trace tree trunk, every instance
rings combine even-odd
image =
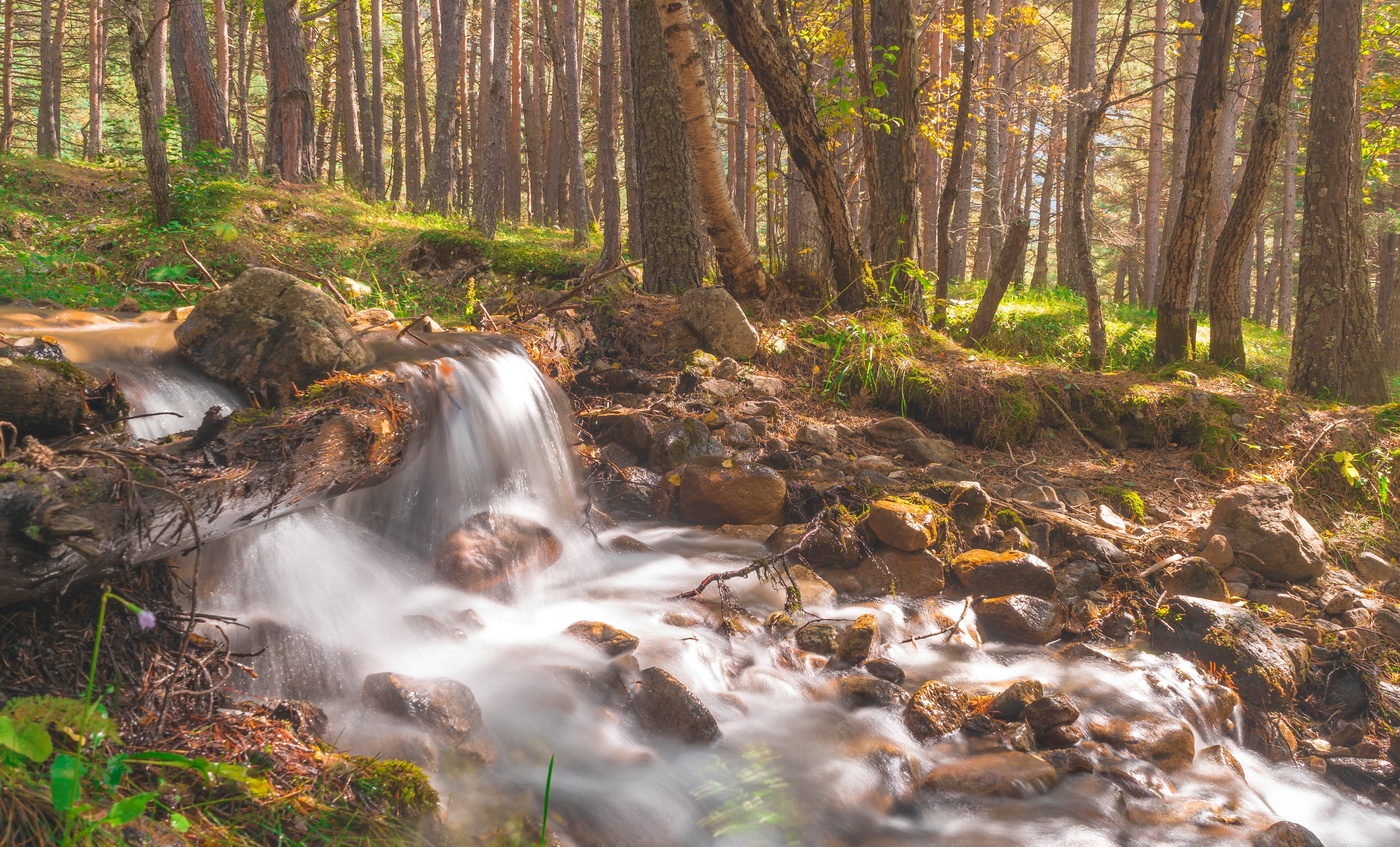
[[[597,179],[602,189],[603,201],[602,229],[603,241],[601,252],[595,268],[597,272],[605,272],[620,264],[622,256],[622,222],[621,191],[618,171],[616,129],[619,96],[617,74],[618,45],[617,34],[618,0],[600,0],[601,32],[600,40],[597,163]]]
[[[359,91],[364,87],[358,77],[354,53],[354,23],[358,18],[359,8],[356,0],[337,0],[335,13],[336,35],[335,62],[337,111],[340,117],[339,134],[344,178],[347,186],[362,194],[366,187],[364,156],[360,126],[361,121]]]
[[[1161,238],[1165,105],[1167,10],[1167,0],[1155,0],[1154,31],[1153,40],[1152,89],[1149,118],[1148,165],[1144,220],[1145,228],[1143,273],[1144,287],[1142,303],[1149,306],[1156,302],[1155,292],[1161,246]]]
[[[213,0],[214,20],[214,57],[216,84],[222,102],[227,113],[230,100],[230,48],[227,0]]]
[[[241,529],[326,502],[331,496],[383,482],[399,464],[420,418],[410,403],[395,393],[386,379],[372,377],[382,399],[343,408],[347,401],[312,401],[278,410],[252,424],[231,423],[212,448],[225,461],[227,472],[211,473],[201,450],[180,450],[180,440],[158,450],[141,451],[139,468],[156,476],[147,483],[120,464],[83,451],[82,442],[71,448],[83,458],[81,470],[43,473],[43,486],[6,481],[0,488],[0,607],[54,597],[73,585],[99,582],[134,564],[173,556]],[[141,18],[139,0],[123,0],[129,20]],[[128,26],[135,44],[145,43],[144,25]],[[80,534],[70,534],[62,526],[80,521],[89,524]],[[142,81],[149,112],[154,115],[148,81]],[[51,520],[62,509],[64,524]],[[229,520],[234,514],[246,516],[246,520]],[[145,67],[138,76],[147,80]]]
[[[1037,252],[1031,283],[1032,289],[1044,289],[1048,287],[1048,257],[1050,242],[1050,222],[1052,215],[1052,206],[1056,191],[1055,182],[1060,173],[1059,159],[1060,141],[1062,135],[1060,124],[1062,113],[1057,109],[1053,112],[1048,131],[1048,144],[1046,169],[1042,180],[1040,204],[1038,216]]]
[[[510,45],[509,30],[515,12],[513,0],[493,0],[494,20],[491,27],[495,35],[490,40],[493,54],[490,58],[488,111],[483,126],[483,159],[479,174],[479,201],[475,210],[474,226],[488,238],[493,237],[502,211],[506,138],[509,129],[510,103],[509,87],[511,78],[509,64]],[[483,77],[487,76],[486,67],[488,63],[483,56]],[[483,34],[483,45],[488,40]],[[483,21],[483,33],[487,27]]]
[[[458,92],[462,69],[464,17],[463,0],[440,0],[440,32],[441,50],[436,54],[437,66],[436,73],[437,85],[432,167],[425,191],[429,210],[444,216],[451,214],[455,180],[453,161],[454,140],[458,132],[460,116]]]
[[[1381,344],[1368,282],[1363,204],[1364,174],[1361,157],[1361,123],[1358,93],[1362,19],[1362,0],[1326,0],[1319,12],[1316,66],[1329,72],[1316,74],[1310,112],[1298,286],[1298,313],[1289,372],[1289,390],[1317,397],[1332,397],[1363,406],[1383,402],[1387,397]]]
[[[1267,58],[1263,83],[1251,135],[1250,150],[1239,189],[1219,237],[1215,242],[1208,277],[1211,324],[1210,359],[1223,366],[1241,368],[1245,365],[1241,310],[1237,287],[1241,263],[1276,167],[1296,65],[1299,47],[1320,0],[1295,0],[1286,16],[1282,10],[1282,0],[1263,0],[1263,40]]]
[[[581,83],[579,32],[579,0],[558,0],[559,27],[558,32],[563,52],[563,71],[564,81],[562,103],[564,146],[573,180],[569,197],[569,205],[573,220],[573,242],[575,246],[587,245],[591,219],[587,197],[586,173],[584,163],[581,121]]]
[[[1155,360],[1161,364],[1185,360],[1189,352],[1191,282],[1197,262],[1199,241],[1210,193],[1215,146],[1218,141],[1234,27],[1239,0],[1200,0],[1204,13],[1198,71],[1191,106],[1191,123],[1179,209],[1164,256],[1164,279],[1160,287],[1156,327]]]
[[[385,145],[384,100],[383,15],[383,0],[371,0],[370,25],[371,30],[370,73],[370,127],[371,137],[369,161],[373,168],[372,179],[373,196],[378,201],[386,198],[386,183],[383,156]],[[397,153],[397,143],[390,148],[392,153]]]
[[[621,4],[618,10],[618,32],[620,48],[620,87],[623,135],[624,175],[623,179],[627,225],[627,242],[630,250],[634,252],[644,239],[640,209],[640,175],[637,163],[638,151],[635,96],[634,95],[630,5],[622,0],[618,0]]]
[[[1170,158],[1168,202],[1163,220],[1161,245],[1158,255],[1158,271],[1153,283],[1155,295],[1154,304],[1160,304],[1162,288],[1166,271],[1166,263],[1162,252],[1172,239],[1172,233],[1180,214],[1188,144],[1192,128],[1191,111],[1200,59],[1203,16],[1201,3],[1182,1],[1183,25],[1178,25],[1179,47],[1173,98],[1172,145]]]
[[[415,211],[422,211],[422,190],[423,168],[422,147],[420,138],[419,97],[418,87],[421,83],[421,70],[422,54],[419,5],[417,0],[402,0],[401,29],[401,41],[403,56],[402,73],[403,77],[405,134],[404,167],[405,192],[409,207]]]
[[[161,131],[161,115],[156,112],[148,63],[150,46],[139,0],[122,0],[127,21],[128,41],[133,81],[137,100],[142,152],[153,203],[155,223],[164,227],[174,219],[173,201],[170,188],[169,167],[165,144]]]
[[[667,49],[678,85],[682,121],[686,131],[706,233],[712,242],[724,286],[737,298],[765,297],[768,290],[767,278],[762,265],[747,239],[728,187],[716,121],[713,114],[700,53],[694,37],[694,29],[689,4],[683,0],[657,0],[656,4]]]
[[[1279,278],[1277,289],[1277,326],[1280,331],[1291,333],[1293,325],[1293,306],[1295,294],[1294,277],[1294,246],[1297,212],[1297,166],[1299,150],[1299,134],[1298,119],[1290,107],[1287,123],[1283,166],[1282,207],[1279,233],[1281,240]]]
[[[55,66],[55,59],[52,43],[54,35],[53,12],[53,0],[40,0],[39,62],[40,68],[36,146],[38,156],[42,158],[56,158],[59,154],[59,130],[54,121],[53,80],[58,71]]]
[[[394,101],[392,107],[390,137],[391,163],[389,184],[387,198],[392,205],[397,206],[401,200],[403,190],[404,152],[402,144],[401,107],[399,101]]]
[[[876,134],[867,173],[876,177],[871,184],[871,257],[884,279],[893,275],[894,288],[899,291],[910,315],[921,324],[927,320],[921,281],[909,271],[917,254],[919,223],[917,200],[918,177],[916,151],[918,128],[917,102],[918,70],[912,0],[872,0],[870,29],[873,47],[884,56],[895,50],[893,65],[886,68],[883,92],[877,92],[873,105],[892,120],[887,130]]]
[[[987,76],[992,86],[982,95],[984,141],[983,146],[984,167],[976,244],[974,250],[972,279],[988,279],[993,257],[997,254],[1001,239],[1002,215],[1003,173],[1006,151],[1002,145],[1003,105],[996,86],[1001,74],[1002,50],[1001,0],[989,0],[988,14],[997,21],[996,28],[985,40]]]
[[[190,157],[202,143],[218,149],[227,149],[232,147],[225,101],[221,97],[211,54],[209,33],[202,3],[198,0],[170,0],[169,49],[174,85],[181,114],[186,146],[185,155]]]
[[[509,24],[511,36],[509,61],[510,73],[509,95],[510,99],[509,115],[505,132],[505,163],[503,171],[503,218],[517,224],[522,218],[522,166],[521,133],[523,113],[523,86],[524,80],[522,62],[523,57],[521,23],[523,12],[519,2],[512,2],[513,12]]]
[[[725,36],[744,59],[763,92],[770,111],[784,133],[793,162],[802,173],[826,231],[838,304],[849,311],[864,308],[873,293],[874,285],[869,265],[862,254],[846,208],[845,199],[825,130],[819,121],[812,92],[798,72],[799,64],[779,22],[761,12],[752,0],[704,0],[704,4]]]
[[[1070,220],[1064,220],[1057,234],[1060,251],[1057,285],[1079,292],[1084,286],[1078,275],[1079,265],[1073,229],[1076,206],[1069,199],[1071,193],[1082,190],[1084,194],[1084,206],[1087,211],[1091,198],[1089,179],[1090,158],[1086,156],[1081,166],[1075,149],[1095,94],[1096,80],[1096,52],[1098,32],[1099,0],[1072,0],[1071,15],[1071,34],[1068,68],[1067,146],[1064,179],[1065,204],[1070,211]]]
[[[170,9],[169,0],[151,0],[151,13],[154,31],[151,36],[148,51],[148,72],[157,113],[163,120],[168,110],[167,96],[168,20]]]
[[[969,166],[965,161],[973,82],[976,64],[974,9],[974,0],[963,0],[963,49],[960,84],[954,130],[938,215],[937,237],[936,298],[931,324],[934,329],[941,331],[946,328],[949,291],[952,269],[952,249],[950,229],[959,186],[964,168]]]
[[[313,96],[297,0],[264,0],[267,31],[268,82],[268,106],[265,157],[267,169],[277,168],[281,179],[295,184],[315,180],[314,155],[315,132]]]
[[[1400,235],[1393,224],[1383,219],[1378,229],[1378,248],[1379,260],[1377,294],[1378,322],[1380,326],[1387,371],[1400,368],[1400,272]],[[1400,191],[1391,189],[1385,191],[1385,212],[1392,214],[1400,203]],[[1393,175],[1396,169],[1396,153],[1391,152],[1390,169]]]
[[[241,175],[247,173],[252,154],[252,141],[249,106],[249,94],[254,63],[253,57],[259,52],[256,33],[251,33],[250,40],[251,12],[248,0],[238,0],[237,31],[235,50],[235,78],[237,130],[234,134],[234,170]]]
[[[88,43],[88,97],[89,111],[86,137],[85,158],[94,162],[101,157],[103,146],[103,117],[102,112],[106,51],[103,0],[89,0]],[[6,38],[10,37],[7,31]]]
[[[3,15],[3,31],[0,35],[3,39],[3,56],[0,56],[0,154],[9,154],[12,148],[15,119],[14,106],[14,0],[4,0]]]
[[[655,293],[675,293],[699,286],[702,278],[701,243],[693,223],[694,193],[693,165],[682,120],[674,69],[666,54],[658,12],[653,0],[629,0],[630,53],[637,139],[638,204],[627,211],[632,227],[632,256],[646,258],[643,277],[646,290]]]
[[[1026,218],[1017,218],[1011,223],[1007,238],[1003,242],[977,310],[969,329],[965,346],[977,348],[990,332],[994,324],[996,312],[1013,278],[1028,245],[1030,224]]]

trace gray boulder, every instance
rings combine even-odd
[[[1207,539],[1217,534],[1225,536],[1237,557],[1244,553],[1244,565],[1267,579],[1291,582],[1303,581],[1321,575],[1326,569],[1322,541],[1308,521],[1294,510],[1292,490],[1283,484],[1266,483],[1241,486],[1226,492],[1219,497],[1209,525],[1204,534]]]
[[[679,298],[680,315],[701,339],[703,349],[718,356],[739,359],[750,359],[758,352],[759,333],[748,320],[739,304],[725,289],[718,287],[691,288]]]
[[[1192,657],[1204,665],[1214,664],[1229,674],[1241,698],[1248,704],[1270,710],[1287,709],[1297,694],[1299,669],[1289,645],[1276,635],[1250,611],[1215,601],[1178,595],[1167,597],[1148,625],[1153,648]]]
[[[343,308],[325,293],[279,270],[252,267],[227,287],[204,296],[174,333],[179,349],[208,376],[235,385],[269,404],[282,404],[293,398],[297,389],[303,389],[338,370],[355,371],[370,363],[371,355],[348,323]]]

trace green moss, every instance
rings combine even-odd
[[[1099,490],[1119,512],[1139,522],[1145,517],[1145,504],[1140,494],[1129,488],[1114,486],[1108,486]]]
[[[1026,526],[1020,516],[1013,509],[1005,508],[995,512],[995,519],[999,528],[1003,530],[1008,530],[1014,528],[1026,532]]]
[[[409,820],[420,820],[435,813],[441,799],[421,767],[405,761],[354,756],[349,760],[359,771],[352,783],[357,793],[366,799],[384,806],[394,815]]]
[[[85,388],[93,384],[93,379],[80,369],[68,361],[56,361],[34,358],[22,357],[20,361],[43,366],[56,373],[66,381]]]
[[[1214,424],[1207,424],[1202,427],[1197,444],[1198,449],[1192,455],[1193,466],[1202,474],[1211,475],[1218,473],[1228,467],[1234,444],[1234,434],[1230,428]]]

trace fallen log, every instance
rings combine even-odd
[[[111,435],[74,439],[50,449],[30,440],[26,450],[6,456],[0,464],[0,607],[55,595],[74,585],[102,581],[130,566],[190,551],[198,545],[285,514],[313,506],[339,494],[383,482],[398,465],[420,418],[393,376],[381,374],[336,376],[314,385],[295,403],[278,409],[237,412],[227,426],[211,437],[208,427],[157,445],[133,448]]]

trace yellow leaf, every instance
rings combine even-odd
[[[668,482],[673,486],[679,486],[681,482],[681,478],[679,474],[673,474],[668,477]]]
[[[729,459],[725,459],[722,463],[722,467],[729,468],[733,468],[733,461]]]

